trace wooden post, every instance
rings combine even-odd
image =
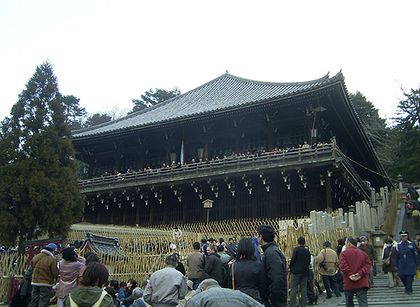
[[[332,210],[332,194],[331,181],[331,177],[327,176],[325,181],[326,195],[326,211],[330,213]]]

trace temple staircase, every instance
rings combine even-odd
[[[368,306],[393,306],[397,307],[402,306],[420,306],[420,280],[414,280],[413,285],[413,295],[407,295],[404,291],[403,285],[397,286],[393,288],[388,288],[388,279],[386,274],[380,273],[374,278],[374,282],[375,286],[368,291]],[[340,304],[336,306],[345,306],[344,297]],[[358,306],[356,297],[354,298],[355,306]],[[320,306],[324,306],[321,303]]]

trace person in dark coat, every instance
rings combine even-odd
[[[220,257],[217,253],[217,246],[212,244],[207,246],[207,252],[208,256],[205,263],[205,269],[204,267],[205,274],[205,278],[211,278],[216,280],[219,284],[220,285],[222,285],[224,280],[223,267]]]
[[[398,274],[405,288],[405,293],[411,295],[413,290],[412,285],[413,280],[416,273],[416,268],[419,264],[418,257],[415,244],[408,240],[408,232],[404,231],[401,231],[400,234],[401,241],[396,245]]]
[[[262,303],[260,292],[265,282],[263,268],[261,263],[255,259],[254,252],[255,248],[250,238],[241,238],[238,244],[236,261],[232,263],[229,274],[229,284],[230,288],[244,292],[259,302]]]
[[[293,307],[297,306],[297,292],[299,286],[301,293],[301,299],[300,306],[306,307],[307,303],[307,285],[309,272],[310,260],[311,258],[309,250],[305,246],[305,237],[299,237],[297,241],[298,245],[293,251],[292,258],[289,266],[291,274],[291,285],[290,302],[290,306]]]
[[[385,241],[385,247],[383,251],[383,269],[384,273],[388,275],[389,282],[388,285],[389,288],[393,288],[396,285],[398,285],[398,279],[396,275],[397,269],[397,254],[396,249],[393,245],[393,241],[392,239],[388,239],[386,240]]]
[[[279,249],[277,245],[274,241],[275,235],[275,229],[270,225],[260,225],[257,230],[259,243],[262,247],[263,251],[262,263],[264,272],[264,278],[265,282],[260,293],[265,306],[268,307],[282,307],[286,306],[287,300],[287,289],[286,260],[283,254]]]

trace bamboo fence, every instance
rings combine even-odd
[[[68,243],[85,239],[86,232],[91,232],[102,236],[118,238],[123,255],[113,256],[102,254],[98,255],[102,263],[107,266],[110,273],[110,279],[115,279],[119,281],[126,281],[130,279],[134,279],[140,282],[147,278],[155,271],[163,267],[165,256],[174,251],[170,249],[171,243],[176,244],[176,250],[180,255],[183,261],[191,251],[193,243],[204,238],[213,238],[217,240],[221,238],[227,241],[230,237],[238,239],[244,236],[255,236],[257,227],[262,224],[272,225],[277,232],[276,242],[289,260],[297,243],[298,236],[305,236],[309,249],[313,255],[317,255],[321,249],[324,241],[329,240],[334,248],[338,239],[350,235],[350,229],[333,229],[324,231],[315,235],[309,235],[308,230],[308,224],[312,221],[307,217],[289,218],[249,219],[237,220],[215,221],[207,224],[203,223],[198,223],[170,225],[161,225],[154,228],[125,227],[121,226],[105,225],[77,224],[72,226],[67,239]],[[6,299],[8,284],[11,276],[22,277],[25,267],[26,257],[9,254],[2,254],[0,258],[0,302]],[[181,237],[174,237],[173,228],[179,228],[182,232]],[[317,269],[315,265],[314,270],[317,277]],[[16,262],[15,266],[10,264]]]

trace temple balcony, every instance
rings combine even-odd
[[[280,170],[301,169],[332,165],[336,167],[344,167],[346,171],[356,182],[360,184],[360,188],[364,189],[362,181],[358,174],[346,157],[337,147],[334,143],[313,147],[283,150],[277,150],[263,153],[256,155],[241,155],[228,157],[209,161],[186,164],[180,167],[166,167],[144,171],[132,172],[123,174],[103,176],[79,181],[81,192],[86,194],[105,191],[126,189],[131,188],[140,188],[155,185],[161,186],[182,184],[188,182],[237,176],[248,174],[269,173]]]

